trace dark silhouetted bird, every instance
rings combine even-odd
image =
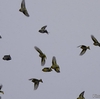
[[[85,99],[84,96],[84,92],[86,91],[83,91],[79,96],[77,99]]]
[[[9,55],[3,55],[5,56],[1,59],[6,60],[8,61],[11,60],[11,56]]]
[[[96,38],[92,35],[91,36],[91,37],[94,43],[93,44],[93,45],[98,46],[100,47],[100,44]]]
[[[5,93],[1,90],[3,86],[3,85],[0,85],[0,93],[4,94]]]
[[[53,69],[58,73],[60,73],[60,68],[56,61],[56,57],[54,55],[52,59],[52,64],[51,68]]]
[[[51,68],[47,67],[46,67],[41,70],[44,72],[51,72],[53,70]]]
[[[25,5],[25,0],[22,0],[21,4],[21,8],[18,10],[21,12],[28,17],[29,17],[29,15]]]
[[[81,55],[83,55],[86,51],[88,48],[90,51],[90,47],[89,46],[81,45],[77,47],[80,47],[82,50],[80,54]]]
[[[37,47],[35,45],[34,49],[35,48],[38,53],[39,51],[39,55],[41,58],[41,65],[44,66],[45,64],[45,59],[47,58],[45,54]]]
[[[38,88],[39,84],[39,82],[42,82],[43,83],[42,79],[39,80],[34,78],[32,78],[28,80],[31,80],[34,84],[34,90],[36,90]]]
[[[47,25],[43,26],[39,31],[41,33],[47,33],[48,35],[48,31],[46,29]]]

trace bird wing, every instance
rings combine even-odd
[[[60,73],[60,69],[59,66],[55,68],[55,71],[58,73]]]
[[[96,43],[99,43],[97,39],[92,35],[91,36],[92,40]]]
[[[86,91],[84,91],[78,96],[80,97],[84,97],[84,92]]]
[[[45,64],[45,58],[43,58],[45,57],[41,58],[41,65],[44,66]]]
[[[37,50],[40,54],[44,54],[43,53],[39,48],[35,46],[34,48],[36,49],[36,52]]]
[[[0,91],[2,89],[3,85],[0,85]]]
[[[79,47],[87,47],[84,45],[78,45],[80,46],[76,46]]]
[[[25,0],[22,0],[21,7],[22,8],[26,8],[25,4]]]
[[[39,82],[34,82],[34,90],[36,90],[38,88],[39,84]]]
[[[29,16],[27,9],[24,10],[26,11],[23,11],[24,15],[25,14],[28,18]]]
[[[44,29],[48,26],[46,25],[41,28],[42,29],[46,30]]]
[[[76,47],[81,47],[83,45],[80,45]]]
[[[52,61],[52,65],[55,65],[56,63],[56,58],[57,57],[53,56]]]
[[[83,55],[86,51],[88,49],[83,49],[80,54],[81,55]]]

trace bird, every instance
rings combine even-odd
[[[53,69],[58,73],[60,73],[60,68],[58,64],[57,65],[56,57],[54,55],[52,58],[52,64],[51,68]]]
[[[22,0],[21,4],[21,8],[18,10],[21,12],[28,17],[29,17],[29,15],[25,5],[25,0]]]
[[[38,87],[39,85],[39,81],[40,82],[44,83],[43,82],[41,78],[40,80],[35,78],[30,78],[32,79],[28,79],[31,80],[34,84],[34,89],[35,91]]]
[[[91,34],[91,38],[93,41],[94,42],[93,45],[98,46],[100,47],[100,42],[98,42],[98,40],[92,35]]]
[[[39,56],[41,59],[41,65],[44,66],[45,64],[45,59],[47,59],[46,55],[36,46],[34,47],[37,52],[39,52]]]
[[[52,68],[46,67],[41,70],[44,72],[51,72],[52,70]]]
[[[79,96],[77,99],[85,99],[84,96],[84,92],[86,91],[83,91]]]
[[[3,86],[3,85],[0,85],[0,93],[4,94],[5,93],[1,90]]]
[[[11,60],[11,56],[9,55],[3,55],[5,56],[1,59],[6,60],[8,61]]]
[[[80,52],[80,55],[83,55],[86,51],[88,48],[90,51],[90,47],[89,46],[82,45],[78,46],[79,47],[83,50]]]
[[[47,25],[43,26],[39,31],[41,33],[45,33],[49,34],[49,33],[46,29]]]

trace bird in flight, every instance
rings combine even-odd
[[[86,91],[83,91],[79,96],[77,99],[85,99],[84,96],[84,92]]]
[[[8,61],[11,60],[11,56],[9,55],[3,55],[5,56],[1,59],[6,60]]]
[[[38,88],[39,84],[39,82],[42,82],[43,83],[42,79],[41,79],[32,78],[28,80],[31,80],[34,84],[34,90],[36,90]]]
[[[29,15],[25,5],[25,0],[22,0],[21,4],[21,8],[18,10],[21,12],[28,17],[29,17]]]
[[[93,45],[98,46],[100,47],[100,44],[96,38],[92,35],[91,34],[91,38],[93,41],[94,42]]]
[[[52,68],[46,67],[41,70],[44,72],[51,72],[52,70]]]
[[[56,57],[54,55],[52,59],[52,64],[51,68],[53,69],[58,73],[60,73],[60,68],[58,64],[57,65]]]
[[[41,33],[47,33],[48,35],[48,31],[46,29],[47,25],[43,26],[39,31]]]
[[[80,52],[80,55],[83,55],[86,51],[88,48],[90,51],[90,47],[89,46],[82,45],[78,46],[79,47],[83,50]]]
[[[45,59],[47,58],[45,54],[37,47],[36,46],[34,47],[37,52],[39,53],[39,57],[41,58],[41,65],[44,66],[45,64]]]

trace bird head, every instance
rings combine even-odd
[[[86,48],[90,50],[90,47],[89,46]]]
[[[40,83],[41,81],[43,83],[42,79],[40,79]]]

